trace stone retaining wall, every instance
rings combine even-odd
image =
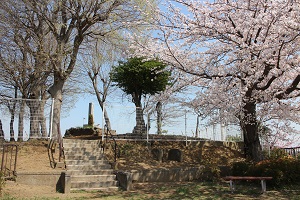
[[[166,168],[152,169],[138,170],[122,171],[118,171],[116,172],[117,176],[117,180],[119,181],[120,187],[126,190],[131,190],[133,181],[134,182],[175,182],[188,181],[197,180],[201,178],[203,176],[204,166],[198,166],[200,167],[196,167],[174,168]]]
[[[17,174],[16,182],[22,184],[35,186],[33,185],[41,185],[50,186],[56,188],[56,191],[63,191],[64,185],[64,175],[63,177],[64,172],[60,171],[57,171],[53,172],[21,172]]]

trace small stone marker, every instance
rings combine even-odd
[[[170,149],[168,153],[168,160],[182,162],[182,154],[181,150],[177,149]]]
[[[157,148],[153,149],[152,148],[151,152],[155,160],[160,161],[158,162],[162,162],[163,154],[163,149],[155,149]]]

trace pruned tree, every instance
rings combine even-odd
[[[132,101],[135,105],[136,109],[136,125],[133,131],[134,134],[144,134],[146,131],[145,122],[143,118],[142,97],[148,95],[153,95],[159,92],[164,91],[169,82],[170,72],[165,69],[168,66],[156,59],[148,60],[143,57],[135,57],[133,58],[129,58],[127,62],[119,62],[118,66],[114,67],[111,73],[111,77],[112,81],[116,83],[116,86],[120,87],[124,92],[132,97]]]
[[[132,25],[136,26],[140,19],[146,15],[142,12],[145,6],[142,1],[128,0],[130,1],[116,0],[106,0],[108,1],[96,0],[92,1],[88,0],[81,1],[77,0],[59,0],[61,1],[46,0],[24,1],[30,9],[43,19],[48,26],[52,39],[53,54],[48,55],[50,60],[53,74],[53,82],[48,91],[55,100],[53,120],[53,137],[57,136],[60,123],[61,108],[63,98],[62,93],[64,85],[74,70],[79,53],[80,53],[82,44],[92,42],[93,38],[101,38],[105,40],[105,36],[114,31],[124,29],[126,32]]]
[[[111,125],[108,113],[106,107],[108,104],[107,99],[109,95],[113,93],[115,89],[112,86],[112,82],[110,78],[110,74],[112,67],[116,61],[121,59],[122,57],[121,49],[120,48],[121,46],[114,41],[115,39],[111,37],[111,41],[104,42],[97,40],[95,46],[87,48],[85,53],[80,60],[80,62],[83,67],[83,76],[88,75],[89,80],[92,85],[92,91],[89,93],[95,94],[99,105],[103,112],[104,119],[108,129],[111,130]]]
[[[203,2],[201,1],[176,0],[167,2],[168,7],[163,10],[155,25],[156,33],[153,40],[148,39],[148,45],[141,44],[138,39],[133,47],[138,47],[135,55],[154,55],[171,65],[177,70],[186,73],[177,79],[183,84],[194,85],[200,87],[190,104],[194,109],[199,109],[204,116],[212,115],[216,110],[220,111],[218,118],[225,120],[229,119],[238,123],[243,133],[246,153],[252,160],[258,161],[262,159],[261,148],[258,131],[258,122],[262,117],[264,123],[274,122],[278,119],[299,123],[299,95],[300,68],[299,64],[300,40],[300,5],[298,1],[269,1],[247,0],[236,1],[220,0]]]
[[[25,103],[26,103],[30,110],[30,134],[34,137],[41,137],[40,133],[42,133],[42,137],[47,137],[46,122],[44,114],[45,101],[38,101],[41,100],[46,100],[48,96],[46,95],[47,83],[50,75],[49,64],[47,57],[50,51],[49,44],[49,37],[47,37],[48,31],[45,22],[35,13],[28,9],[24,2],[6,1],[0,7],[1,15],[6,17],[1,19],[0,25],[8,31],[0,36],[2,41],[1,46],[0,59],[2,71],[2,79],[6,80],[5,85],[10,86],[8,85],[14,86],[17,92],[13,98],[18,98],[18,92],[24,101],[20,101],[19,110],[20,110],[19,115],[18,134],[19,138],[23,138],[23,126]],[[25,101],[25,99],[32,99],[32,101]]]

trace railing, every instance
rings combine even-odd
[[[58,138],[59,152],[59,162],[61,162],[61,159],[64,159],[64,154],[63,141],[59,125],[57,126],[58,134]]]
[[[300,147],[294,147],[290,148],[283,148],[283,149],[287,154],[292,156],[295,157],[300,156]]]
[[[48,155],[50,163],[51,168],[56,168],[57,162],[55,160],[54,156],[57,144],[58,144],[59,150],[59,157],[58,159],[60,163],[61,161],[64,157],[63,144],[63,140],[60,132],[59,125],[57,129],[58,131],[58,138],[51,138],[49,141],[47,149],[48,149]]]
[[[50,163],[50,167],[54,169],[56,167],[56,163],[54,157],[55,150],[56,146],[57,143],[56,143],[55,139],[50,139],[47,147],[48,152],[48,156]]]
[[[107,145],[109,138],[110,137],[114,143],[114,162],[118,161],[117,160],[118,154],[118,147],[116,141],[114,137],[111,133],[110,130],[106,124],[105,123],[104,132],[106,135],[105,142]]]
[[[16,169],[17,159],[18,149],[18,145],[14,144],[3,144],[3,149],[1,167],[1,172],[4,178],[8,179],[13,178],[17,175]]]

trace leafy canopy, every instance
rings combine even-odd
[[[146,95],[148,94],[153,95],[161,91],[164,91],[169,83],[171,73],[165,69],[167,65],[157,59],[147,60],[143,57],[132,57],[134,58],[129,58],[127,62],[119,62],[119,65],[114,67],[111,73],[111,77],[113,82],[115,82],[117,86],[121,88],[125,93],[130,94]]]

